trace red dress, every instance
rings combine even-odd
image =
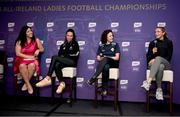
[[[24,64],[29,65],[27,64],[34,63],[35,64],[36,72],[38,75],[40,71],[39,67],[39,63],[37,59],[33,60],[27,59],[22,58],[22,57],[17,56],[15,57],[14,68],[13,69],[15,74],[19,73],[19,66],[20,64]],[[36,41],[32,41],[32,42],[28,44],[26,41],[24,48],[23,46],[21,49],[21,53],[28,55],[34,55],[35,51],[38,49],[37,42]]]

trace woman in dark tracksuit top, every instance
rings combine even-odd
[[[163,100],[163,94],[161,86],[161,84],[163,76],[163,71],[166,69],[170,69],[171,67],[170,62],[172,57],[173,49],[173,45],[172,41],[168,39],[166,32],[164,27],[158,27],[155,29],[155,33],[156,39],[151,42],[150,41],[149,48],[147,54],[147,58],[148,68],[150,68],[150,75],[148,79],[144,81],[142,86],[140,86],[144,88],[148,91],[150,87],[152,79],[155,78],[156,80],[157,86],[156,95],[156,99],[159,100]]]
[[[97,59],[99,62],[99,64],[97,66],[96,71],[91,78],[86,82],[90,85],[93,85],[96,79],[102,71],[102,95],[107,95],[107,91],[109,75],[109,68],[118,68],[119,66],[120,53],[120,49],[118,43],[114,42],[113,39],[113,34],[112,30],[106,30],[102,33],[101,40],[101,44],[99,46],[97,53]]]
[[[36,87],[42,87],[46,86],[51,85],[51,77],[53,73],[54,69],[56,74],[56,75],[59,81],[60,82],[58,87],[56,91],[57,94],[60,94],[65,87],[65,83],[62,81],[61,80],[62,76],[62,72],[61,70],[65,67],[76,67],[77,65],[78,60],[79,56],[79,46],[76,40],[76,36],[74,30],[72,29],[68,29],[66,32],[65,40],[63,44],[60,47],[60,49],[58,53],[58,56],[52,56],[51,63],[46,77],[42,80],[36,84]]]

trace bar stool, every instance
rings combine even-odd
[[[109,92],[106,94],[114,97],[114,110],[117,110],[118,104],[118,89],[119,75],[119,68],[110,68],[109,71],[109,79],[110,81],[114,81],[114,85],[113,86],[111,85],[108,86],[108,90],[113,88],[115,90],[112,92],[107,91]],[[101,87],[97,86],[100,84],[97,82],[101,82],[102,78],[102,72],[97,78],[97,80],[95,82],[95,107],[97,107],[98,95],[99,94],[101,93]],[[104,96],[101,96],[101,99],[104,100]]]
[[[72,100],[76,101],[77,98],[76,93],[76,82],[77,68],[75,67],[66,67],[62,69],[62,76],[63,74],[62,80],[64,80],[66,84],[66,86],[64,90],[63,91],[67,92],[69,92],[70,104],[71,108],[72,106]],[[57,81],[55,81],[56,77],[55,72],[53,72],[52,79],[52,98],[56,97],[54,95],[56,84],[55,82]],[[61,97],[62,95],[63,92],[61,93]]]
[[[173,91],[173,71],[171,70],[164,70],[163,79],[162,78],[162,83],[166,83],[165,88],[163,91],[163,96],[164,98],[169,100],[169,110],[170,114],[172,111],[172,107]],[[147,90],[146,97],[147,97],[146,102],[147,103],[146,106],[147,104],[146,109],[148,113],[150,109],[150,98],[157,96],[155,94],[155,89],[154,91],[151,84],[150,90],[148,92]],[[150,73],[150,70],[147,70],[146,73],[146,78],[148,78]],[[153,79],[152,83],[152,85],[154,80],[155,82],[155,79]],[[168,86],[169,84],[169,89],[167,88]]]

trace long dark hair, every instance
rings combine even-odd
[[[156,30],[158,28],[164,33],[166,34],[163,35],[164,39],[168,39],[167,33],[165,27],[156,27]]]
[[[68,32],[72,32],[73,33],[73,37],[72,42],[75,41],[76,41],[76,35],[74,30],[72,29],[68,29],[66,32],[66,36]],[[67,39],[65,35],[65,44],[67,41]]]
[[[107,36],[110,32],[113,33],[111,29],[108,29],[104,31],[101,36],[101,43],[103,44],[107,43]]]
[[[29,27],[32,31],[32,28],[26,25],[24,25],[21,29],[19,34],[15,42],[16,45],[17,41],[18,43],[19,41],[22,48],[25,44],[27,40],[26,33],[26,32]],[[31,39],[33,40],[31,41],[35,41],[35,37],[33,32],[33,35]]]

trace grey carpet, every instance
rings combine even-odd
[[[81,100],[82,101],[78,101],[72,104],[74,105],[71,107],[70,108],[69,104],[65,103],[60,106],[54,111],[55,114],[53,115],[58,115],[58,113],[60,114],[75,115],[87,115],[92,116],[90,115],[96,116],[100,116],[98,115],[104,116],[102,115],[107,116],[115,116],[120,115],[119,111],[114,111],[113,102],[105,102],[105,104],[104,105],[100,104],[99,103],[97,108],[94,108],[93,103],[93,101],[89,101]]]
[[[168,111],[168,105],[166,104],[151,104],[150,112],[148,114],[146,111],[146,107],[145,103],[141,103],[123,102],[119,102],[119,107],[117,111],[114,111],[113,102],[104,102],[104,104],[100,103],[98,103],[98,108],[94,108],[93,101],[85,100],[78,100],[74,103],[72,107],[71,107],[65,102],[62,103],[59,99],[53,103],[51,103],[51,98],[47,98],[34,99],[31,97],[28,98],[26,97],[19,98],[15,100],[11,97],[7,97],[3,99],[1,96],[0,105],[0,116],[29,116],[33,115],[42,116],[170,116],[170,114]],[[173,113],[172,115],[176,116],[180,116],[180,105],[174,103],[173,108]]]

